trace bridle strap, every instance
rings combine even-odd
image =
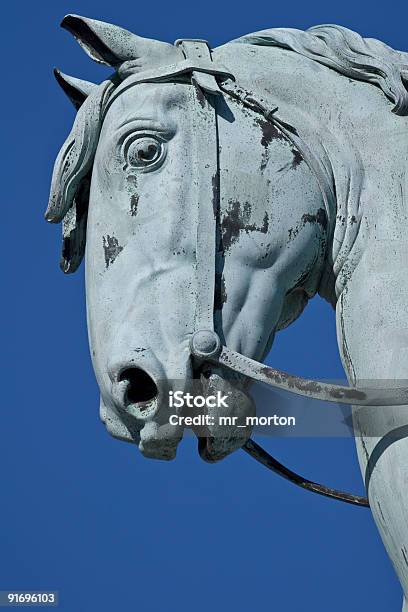
[[[367,498],[334,489],[314,482],[302,477],[285,466],[278,461],[268,453],[264,449],[251,439],[250,439],[243,445],[242,449],[257,461],[272,471],[296,485],[311,492],[347,503],[364,507],[369,507],[369,503]]]
[[[219,352],[207,357],[207,361],[216,365],[221,365],[231,370],[255,381],[264,383],[275,388],[308,398],[327,402],[357,405],[362,406],[400,406],[408,404],[408,388],[356,388],[327,383],[292,375],[251,359],[223,345]]]
[[[193,182],[197,195],[196,256],[196,297],[195,330],[207,330],[212,333],[214,329],[213,317],[215,284],[216,248],[217,197],[215,193],[214,186],[218,180],[218,137],[217,114],[215,108],[204,93],[204,88],[208,86],[211,92],[218,91],[218,86],[213,74],[205,73],[193,70],[191,78],[194,89],[194,106],[192,116],[193,127],[192,152],[193,165],[192,170]],[[201,62],[211,63],[212,59],[209,46],[205,41],[191,40],[181,40],[176,43],[182,50],[187,60],[197,65]]]
[[[115,99],[125,91],[137,84],[147,83],[174,82],[180,79],[194,75],[207,75],[224,79],[234,80],[233,75],[223,66],[212,62],[211,59],[186,59],[174,64],[149,70],[144,70],[136,73],[132,72],[131,75],[122,74],[122,77],[126,79],[116,87],[111,94],[104,110],[105,114]],[[200,82],[202,87],[205,82],[205,78],[198,78],[196,82]],[[206,45],[209,54],[210,52],[207,42]],[[212,90],[211,93],[216,93]],[[218,83],[214,80],[216,85]]]
[[[134,84],[153,82],[173,82],[189,73],[194,90],[192,115],[194,137],[192,141],[195,162],[192,169],[192,182],[197,194],[196,267],[197,290],[195,320],[195,330],[190,343],[191,357],[198,365],[211,364],[225,367],[244,376],[293,393],[326,401],[366,405],[399,405],[408,404],[408,393],[406,389],[363,390],[322,383],[293,376],[264,365],[221,345],[218,336],[214,330],[214,304],[216,257],[217,216],[219,208],[219,173],[217,112],[204,93],[216,94],[225,93],[238,99],[246,106],[263,115],[267,121],[273,122],[290,139],[291,128],[274,117],[275,109],[268,110],[264,102],[255,100],[253,96],[235,84],[234,76],[223,67],[212,62],[211,51],[206,41],[196,40],[179,40],[176,45],[182,48],[185,59],[177,64],[131,75],[113,91],[105,107],[105,114],[115,98]],[[250,439],[242,447],[250,456],[282,477],[307,490],[348,503],[361,506],[369,506],[368,499],[327,487],[306,479],[285,467]],[[292,144],[298,149],[297,141],[292,139]],[[220,85],[215,77],[223,81]]]
[[[219,144],[216,108],[211,106],[204,92],[212,94],[220,92],[214,74],[193,71],[192,83],[196,89],[196,103],[194,127],[195,164],[193,170],[194,181],[197,187],[198,199],[196,245],[196,272],[197,286],[195,324],[195,331],[191,340],[191,355],[198,365],[211,364],[225,367],[244,376],[299,394],[338,402],[340,397],[349,404],[351,396],[355,397],[356,392],[352,389],[319,383],[291,376],[250,359],[220,344],[220,340],[214,330],[214,296],[215,286],[217,215],[219,208],[219,165],[218,150]],[[370,505],[366,498],[333,489],[306,479],[284,466],[250,438],[241,448],[257,461],[280,476],[309,491],[348,503],[364,507]],[[211,53],[206,41],[183,41],[177,41],[187,59],[194,61],[211,60]],[[268,113],[262,103],[258,103],[252,98],[249,103],[246,96],[246,105],[250,104],[265,116],[266,120],[273,121],[273,113]],[[233,84],[235,94],[239,89]]]
[[[192,82],[197,84],[202,90],[215,95],[222,94],[215,77],[216,76],[226,79],[225,78],[233,79],[232,74],[212,62],[211,50],[207,41],[199,39],[180,39],[175,42],[175,46],[180,47],[186,59],[197,66],[208,66],[209,70],[197,69],[192,71]]]

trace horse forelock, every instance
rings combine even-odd
[[[45,216],[47,220],[54,223],[63,222],[63,242],[61,266],[64,272],[72,272],[76,270],[82,260],[84,252],[90,177],[103,121],[104,109],[115,86],[114,80],[108,80],[95,87],[91,92],[77,112],[71,131],[61,148],[54,164],[48,207]]]

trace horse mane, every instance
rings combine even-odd
[[[267,46],[275,46],[293,51],[308,58],[333,69],[342,75],[379,86],[388,99],[394,103],[393,112],[399,115],[408,115],[408,53],[395,50],[379,40],[363,37],[357,33],[345,27],[334,25],[318,25],[305,31],[288,28],[277,28],[265,30],[246,35],[230,42]]]

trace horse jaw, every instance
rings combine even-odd
[[[217,462],[243,446],[251,434],[252,428],[248,423],[248,418],[256,415],[255,403],[247,392],[243,381],[237,377],[233,379],[225,377],[225,372],[218,368],[210,368],[201,378],[203,394],[206,397],[219,393],[227,398],[226,402],[228,407],[207,408],[207,414],[211,420],[211,424],[207,425],[203,435],[199,435],[198,451],[202,459],[208,462]]]

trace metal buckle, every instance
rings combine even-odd
[[[210,48],[209,42],[203,39],[189,38],[183,38],[181,39],[177,39],[174,43],[174,44],[177,48],[179,46],[184,42],[193,42],[204,43]]]

